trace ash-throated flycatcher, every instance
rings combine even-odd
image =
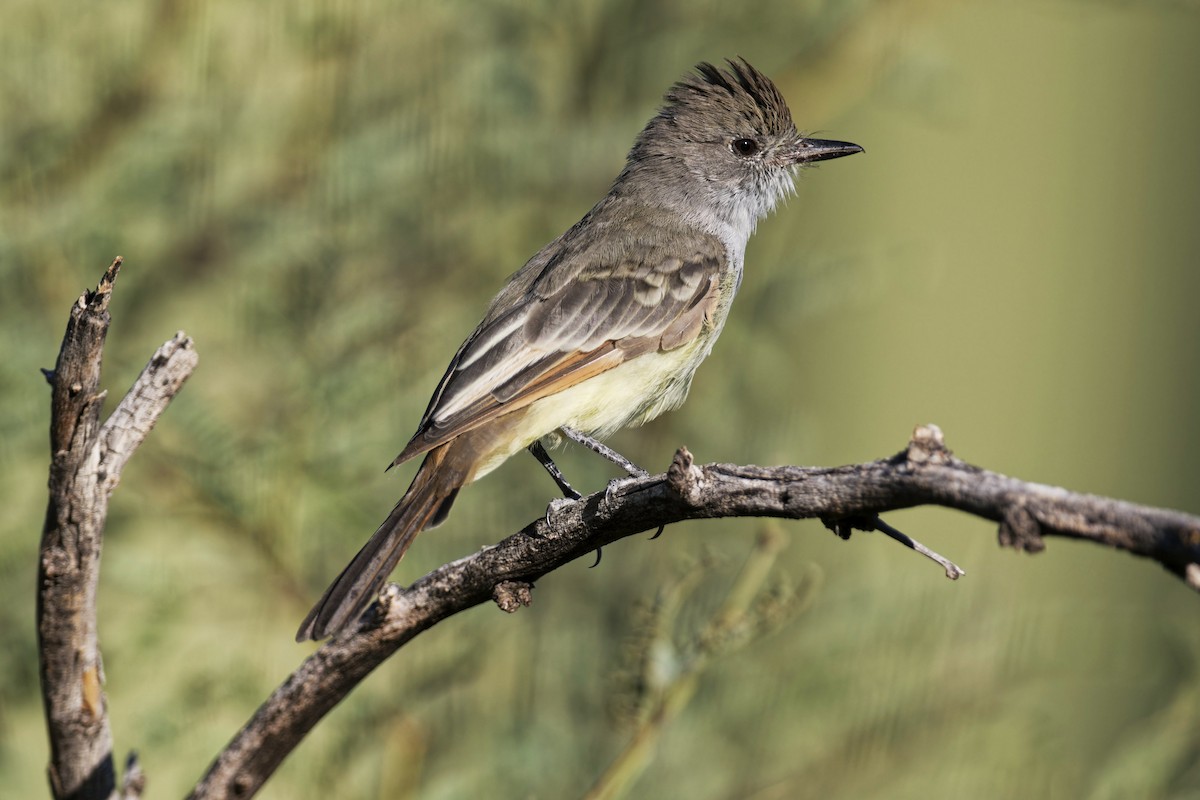
[[[807,138],[798,133],[784,98],[773,83],[742,59],[723,70],[705,62],[667,92],[664,106],[637,137],[625,166],[608,193],[583,219],[539,252],[507,282],[451,362],[415,434],[393,465],[425,453],[425,458],[403,498],[303,621],[296,639],[321,639],[347,625],[378,592],[417,534],[443,521],[460,488],[496,468],[508,457],[563,427],[600,437],[649,420],[683,403],[694,373],[716,341],[742,277],[744,250],[755,225],[792,189],[797,166],[862,152],[856,144]]]

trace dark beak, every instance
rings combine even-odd
[[[800,139],[792,153],[794,163],[803,164],[843,157],[857,153],[864,152],[864,148],[856,144],[841,141],[814,139]]]

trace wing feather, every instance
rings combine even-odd
[[[567,235],[549,246],[558,252],[540,254],[526,266],[539,266],[539,273],[514,297],[512,283],[502,291],[485,321],[460,348],[437,389],[415,436],[393,463],[398,464],[482,424],[616,366],[632,356],[653,349],[671,350],[692,340],[708,318],[725,261],[725,248],[714,236],[689,237],[686,249],[651,225],[651,234],[621,249],[610,243],[583,250]],[[495,313],[502,297],[510,307]],[[524,270],[511,280],[521,279]]]

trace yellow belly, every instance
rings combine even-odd
[[[527,447],[536,440],[565,426],[602,438],[622,428],[639,425],[681,405],[686,398],[695,369],[708,353],[715,336],[709,335],[671,351],[646,353],[560,392],[537,401],[524,410],[520,420],[493,452],[483,459],[474,476],[478,479],[518,451]]]

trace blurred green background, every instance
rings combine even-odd
[[[0,783],[8,797],[44,796],[47,751],[38,692],[34,624],[36,551],[45,503],[48,391],[36,368],[52,366],[70,304],[119,252],[127,261],[115,294],[105,373],[113,404],[157,345],[181,328],[195,338],[202,363],[128,470],[111,506],[101,590],[100,626],[117,751],[139,750],[154,796],[181,796],[255,707],[310,651],[291,640],[300,617],[401,494],[413,467],[382,473],[411,433],[445,365],[505,277],[600,198],[665,89],[697,61],[742,55],[778,81],[802,129],[862,143],[868,153],[806,172],[795,199],[759,227],[733,317],[683,409],[612,442],[636,461],[660,471],[683,443],[702,461],[839,464],[895,453],[917,423],[937,422],[962,458],[1022,478],[1198,513],[1200,267],[1200,5],[1195,2],[607,2],[463,3],[6,0],[0,35],[0,647]],[[765,628],[707,662],[628,795],[647,798],[1200,797],[1200,598],[1148,561],[1056,539],[1035,559],[997,549],[993,525],[949,511],[926,508],[888,518],[968,570],[953,584],[936,567],[876,535],[840,542],[815,522],[786,524],[767,599],[750,614]],[[573,563],[538,584],[533,607],[509,617],[488,606],[451,619],[403,650],[322,723],[269,784],[264,797],[579,798],[595,783],[696,647],[765,524],[746,520],[675,525],[653,544],[634,537],[609,548],[599,569]],[[446,527],[422,537],[396,574],[402,583],[513,532],[542,511],[555,490],[531,458],[518,458],[464,493]],[[567,450],[559,461],[578,487],[596,490],[614,473],[595,457]],[[682,580],[677,609],[655,611]]]

